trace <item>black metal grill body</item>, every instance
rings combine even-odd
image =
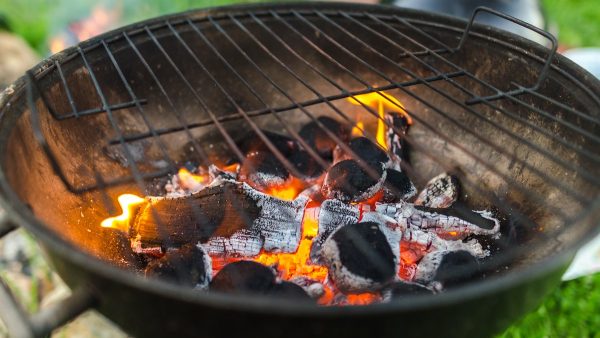
[[[92,294],[85,299],[128,332],[138,336],[191,336],[224,337],[243,334],[260,337],[303,336],[487,336],[499,331],[535,305],[556,284],[574,252],[595,230],[600,208],[598,175],[600,122],[598,81],[569,61],[530,41],[487,27],[469,26],[465,35],[465,21],[399,8],[347,5],[305,4],[238,7],[190,12],[152,20],[111,32],[55,55],[32,70],[2,98],[0,127],[1,191],[10,224],[22,224],[41,240],[56,268],[71,287]],[[115,197],[124,192],[156,193],[160,181],[189,157],[181,149],[210,134],[227,146],[242,133],[263,128],[294,134],[297,127],[319,115],[330,115],[353,124],[358,117],[374,124],[376,112],[364,106],[353,106],[344,98],[382,89],[400,99],[415,122],[409,136],[411,164],[406,169],[418,185],[442,170],[458,171],[463,184],[465,202],[472,209],[498,208],[507,219],[487,279],[433,296],[416,296],[368,307],[320,308],[271,299],[197,293],[157,281],[147,280],[120,268],[125,264],[115,248],[118,243],[113,231],[98,228],[99,221],[115,213]],[[220,155],[240,156],[234,147],[224,147]],[[213,162],[217,159],[191,154],[201,161]]]

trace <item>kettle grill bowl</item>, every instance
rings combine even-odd
[[[597,230],[600,188],[585,173],[598,174],[598,145],[587,134],[599,136],[598,81],[570,61],[557,54],[548,75],[536,91],[516,97],[527,105],[506,98],[467,106],[452,102],[443,92],[462,102],[472,98],[457,88],[456,82],[480,96],[496,94],[468,75],[428,81],[436,75],[413,58],[390,54],[397,64],[382,61],[380,57],[366,53],[365,60],[405,86],[385,91],[400,99],[415,121],[409,136],[414,146],[409,158],[419,187],[440,171],[452,169],[464,177],[462,199],[473,210],[497,208],[506,219],[502,231],[504,239],[488,278],[433,296],[417,296],[364,307],[322,308],[271,299],[198,293],[159,281],[147,280],[126,269],[127,261],[118,249],[121,240],[112,230],[99,228],[99,222],[115,212],[102,203],[115,200],[120,193],[143,192],[134,181],[81,191],[71,189],[98,183],[94,170],[106,178],[128,177],[131,168],[114,159],[122,146],[106,144],[119,136],[105,112],[76,117],[59,116],[71,108],[58,72],[52,68],[58,61],[79,110],[101,108],[101,99],[77,48],[71,48],[42,62],[31,71],[44,98],[34,94],[35,110],[28,104],[27,79],[23,78],[0,101],[0,185],[3,204],[11,219],[33,233],[47,252],[57,271],[71,287],[90,287],[98,300],[97,309],[130,333],[141,336],[230,336],[237,333],[265,337],[320,335],[343,336],[486,336],[499,331],[538,303],[557,282],[578,247]],[[193,74],[188,81],[207,101],[208,108],[220,119],[236,112],[230,101],[209,83],[165,22],[169,22],[224,86],[237,95],[236,100],[246,111],[258,111],[258,103],[216,56],[207,52],[186,19],[193,21],[236,70],[249,79],[257,92],[263,93],[269,107],[284,107],[291,104],[254,70],[208,18],[214,18],[251,57],[260,56],[255,42],[245,37],[228,15],[234,15],[272,49],[279,45],[247,13],[256,13],[265,24],[281,27],[268,10],[278,13],[307,37],[315,32],[289,12],[297,11],[319,26],[327,26],[322,17],[311,12],[324,13],[348,28],[351,20],[336,13],[349,13],[366,22],[365,12],[386,20],[395,15],[450,47],[458,44],[466,23],[457,19],[411,10],[373,6],[314,4],[236,7],[188,12],[164,18],[154,19],[102,35],[81,45],[106,101],[113,105],[132,101],[101,41],[109,41],[110,51],[139,98],[148,101],[112,111],[118,126],[130,136],[150,132],[137,110],[142,108],[155,131],[178,126],[159,89],[122,33],[126,31],[171,97],[173,103],[187,119],[207,120],[199,111],[197,100],[168,62],[145,27],[150,29],[183,74]],[[506,92],[516,84],[530,86],[538,76],[548,51],[540,45],[492,28],[475,26],[462,48],[442,55],[476,77]],[[160,170],[160,140],[177,162],[187,160],[181,150],[190,141],[187,132],[176,132],[129,142],[130,148],[143,154],[137,162],[142,173]],[[272,61],[263,58],[258,64],[298,102],[310,101],[315,96]],[[288,33],[290,47],[297,47],[310,62],[350,89],[359,87],[351,77],[331,70],[331,63]],[[325,96],[335,94],[334,88],[291,54],[276,50],[275,54]],[[387,83],[359,62],[351,62],[351,71],[377,88]],[[299,108],[291,108],[277,114],[297,130],[309,119]],[[341,110],[372,124],[376,120],[344,100],[330,101]],[[419,55],[426,63],[448,75],[455,71],[435,55]],[[232,134],[250,129],[244,119],[232,118],[221,123]],[[261,128],[275,130],[280,128],[270,114],[252,117]],[[318,103],[307,108],[316,115],[337,116],[327,103]],[[56,161],[50,161],[32,122],[32,114],[39,116],[39,130]],[[190,129],[196,139],[215,132],[213,124]],[[389,25],[417,39],[410,26],[391,20]],[[328,45],[338,62],[349,62],[350,57]],[[529,126],[523,120],[553,133],[569,146]],[[417,83],[401,69],[409,69],[427,83]],[[567,123],[562,123],[531,110],[532,106]],[[589,119],[566,111],[564,107],[586,114]],[[366,38],[363,31],[355,31],[357,37]],[[567,162],[570,167],[557,163],[557,159]]]

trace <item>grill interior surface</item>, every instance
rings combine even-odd
[[[593,222],[581,222],[598,202],[600,180],[598,173],[600,134],[597,96],[560,68],[563,58],[544,71],[548,49],[520,49],[518,37],[496,40],[476,26],[460,45],[465,28],[446,25],[411,16],[389,15],[381,12],[278,9],[237,13],[185,14],[113,32],[63,52],[30,74],[22,96],[4,107],[4,115],[12,111],[16,125],[8,137],[2,165],[12,188],[32,213],[62,237],[115,266],[123,263],[114,249],[114,233],[98,227],[100,221],[119,212],[115,197],[122,193],[157,194],[162,182],[192,156],[207,164],[218,160],[187,152],[186,147],[209,135],[214,144],[235,154],[240,151],[229,145],[243,134],[261,128],[293,136],[303,124],[321,115],[332,116],[353,126],[360,118],[370,127],[377,122],[377,114],[372,108],[349,104],[347,97],[381,90],[399,99],[415,122],[409,135],[410,163],[404,168],[419,187],[442,170],[457,173],[463,186],[462,199],[472,209],[495,209],[505,217],[501,240],[495,244],[501,254],[491,257],[489,271],[496,272],[502,267],[529,264],[560,250],[581,237]]]

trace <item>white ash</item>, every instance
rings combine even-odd
[[[223,237],[219,236],[211,237],[208,241],[202,245],[207,252],[212,255],[218,255],[241,256],[246,257],[259,255],[264,243],[258,231],[247,229],[243,229],[237,231],[229,237]]]
[[[208,287],[212,278],[212,259],[208,252],[205,249],[200,243],[197,243],[196,246],[202,253],[203,255],[204,271],[206,272],[202,283],[197,285],[196,286],[195,288],[200,290],[204,290],[208,289]]]
[[[330,173],[327,173],[325,177],[325,181],[322,187],[323,192],[326,197],[337,200],[351,201],[355,202],[367,200],[369,198],[375,195],[382,188],[387,176],[387,171],[384,169],[387,164],[382,166],[384,167],[381,175],[376,183],[365,190],[361,193],[357,195],[349,195],[339,190],[335,190],[327,184],[328,180],[327,175]],[[365,170],[365,175],[369,175]]]
[[[326,240],[335,230],[344,225],[355,223],[357,222],[360,214],[359,208],[355,205],[347,204],[338,200],[332,199],[328,200],[325,200],[321,205],[318,218],[318,231],[317,235],[313,240],[310,257],[314,262],[318,262],[320,259],[322,246]]]
[[[220,237],[213,237],[204,245],[208,252],[215,255],[235,255],[248,257],[258,255],[261,249],[271,252],[278,252],[291,253],[296,251],[301,239],[301,233],[302,219],[307,201],[304,197],[289,201],[279,199],[255,190],[246,183],[241,183],[221,177],[214,180],[213,184],[221,184],[225,182],[233,183],[241,186],[244,194],[255,201],[260,210],[258,215],[249,228],[236,231],[230,238]]]
[[[442,251],[438,251],[432,252],[424,256],[417,266],[417,269],[415,273],[414,280],[415,281],[422,284],[431,284],[440,265],[443,259],[450,251],[440,250]]]
[[[443,173],[431,179],[417,197],[414,204],[433,208],[448,208],[458,199],[459,189],[457,179],[447,173]]]
[[[375,210],[395,219],[404,230],[410,227],[430,231],[446,238],[458,239],[462,239],[470,235],[480,235],[499,236],[500,226],[499,220],[493,217],[490,211],[474,211],[483,217],[494,222],[494,227],[491,229],[484,229],[474,224],[457,217],[419,210],[410,203],[403,202],[394,204],[378,204]]]

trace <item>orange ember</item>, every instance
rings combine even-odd
[[[427,252],[427,247],[421,244],[412,242],[406,242],[402,241],[400,247],[400,264],[398,274],[398,276],[404,280],[412,280],[416,271],[416,267],[419,262]]]
[[[353,305],[367,305],[381,300],[381,294],[377,293],[363,293],[359,294],[352,294],[346,295],[347,301],[348,304]]]
[[[399,112],[406,116],[409,124],[412,124],[412,119],[404,109],[404,107],[401,102],[394,97],[383,92],[373,92],[350,97],[348,100],[353,104],[358,105],[365,105],[377,109],[378,117],[376,139],[377,143],[382,147],[387,150],[388,146],[386,143],[386,134],[385,115],[386,109]],[[354,136],[354,129],[353,132],[353,137]],[[361,134],[357,136],[363,135]]]
[[[114,228],[120,230],[124,232],[128,232],[129,230],[130,219],[135,212],[135,210],[138,206],[146,201],[145,199],[132,194],[123,194],[118,197],[118,202],[122,210],[122,214],[118,216],[112,217],[106,219],[101,222],[101,226],[107,228]]]

